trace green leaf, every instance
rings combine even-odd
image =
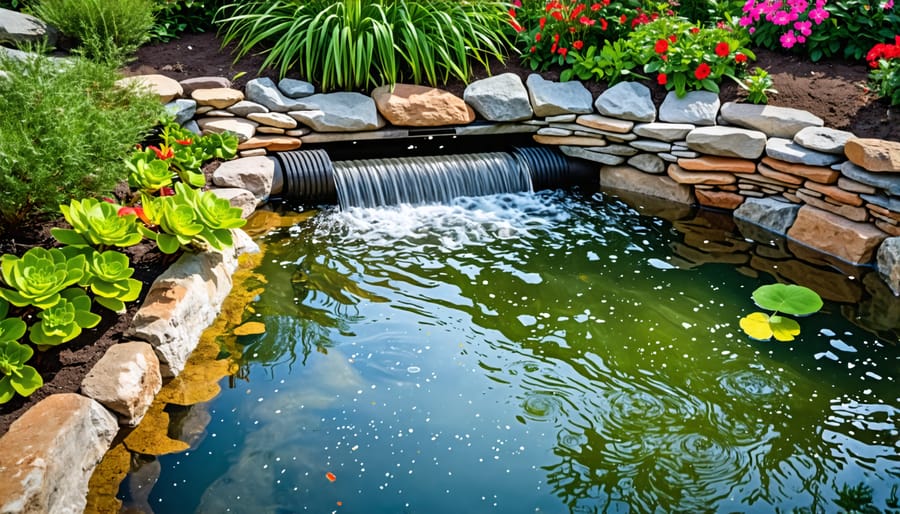
[[[43,385],[43,381],[36,369],[31,366],[23,366],[19,371],[17,376],[13,376],[11,382],[12,388],[18,393],[23,396],[28,396]]]
[[[10,376],[4,376],[0,381],[0,404],[3,404],[11,400],[15,395],[15,391],[12,386],[12,381]]]
[[[174,254],[180,247],[180,243],[176,237],[168,234],[161,233],[157,235],[157,244],[160,250],[165,254]]]
[[[794,315],[808,315],[820,310],[823,304],[820,296],[812,290],[803,286],[779,284],[763,285],[753,292],[752,297],[755,303],[762,308]]]
[[[88,242],[76,231],[70,229],[56,228],[51,228],[51,234],[56,240],[65,245],[80,246],[88,245]]]
[[[26,323],[22,320],[18,318],[10,318],[8,319],[3,319],[0,323],[0,342],[7,342],[18,341],[25,333],[27,329]]]
[[[98,297],[94,299],[96,303],[116,313],[121,314],[126,311],[126,307],[124,302],[120,300],[115,298],[103,297]]]

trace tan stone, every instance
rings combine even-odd
[[[872,261],[875,252],[878,246],[888,235],[869,224],[853,222],[843,217],[809,205],[801,207],[793,225],[788,231],[789,238],[807,246],[821,250],[853,264],[866,264]]]
[[[259,203],[257,197],[251,192],[245,189],[239,188],[226,188],[212,187],[208,190],[218,197],[227,200],[231,206],[241,209],[241,217],[245,219],[252,215]]]
[[[840,175],[839,171],[827,167],[815,166],[791,163],[768,157],[763,157],[762,162],[774,170],[798,176],[814,181],[827,184],[831,184],[837,181]]]
[[[888,141],[880,139],[866,138],[851,138],[845,143],[844,153],[851,162],[871,172],[900,172],[900,142]]]
[[[881,220],[875,220],[875,226],[879,229],[893,237],[900,236],[900,226],[894,225]]]
[[[801,177],[777,171],[762,163],[759,163],[758,170],[761,175],[777,182],[788,186],[793,185],[802,185],[805,180]]]
[[[862,206],[864,202],[862,198],[857,194],[843,190],[839,187],[817,183],[818,182],[808,181],[804,185],[804,187],[820,193],[838,202],[854,206]]]
[[[720,157],[712,156],[704,156],[696,158],[679,158],[677,163],[683,170],[700,171],[713,171],[739,173],[755,173],[756,169],[756,165],[754,161],[735,158]]]
[[[868,221],[868,211],[862,207],[855,207],[844,204],[837,204],[829,202],[811,195],[803,190],[798,190],[796,194],[803,202],[814,207],[833,213],[853,221],[862,223]]]
[[[196,101],[199,106],[211,106],[217,109],[224,109],[231,106],[244,99],[244,94],[239,90],[231,88],[211,88],[207,89],[196,89],[191,92],[191,97]]]
[[[239,156],[242,158],[264,156],[268,154],[265,148],[254,148],[256,149],[244,150],[239,152]]]
[[[283,135],[287,132],[285,129],[281,128],[266,126],[260,126],[256,128],[256,132],[261,134],[278,135]]]
[[[204,133],[216,133],[233,132],[238,138],[239,142],[244,142],[251,138],[255,134],[258,124],[252,121],[242,118],[225,118],[210,117],[197,120],[198,124]]]
[[[288,130],[296,128],[298,123],[295,119],[283,113],[271,112],[273,113],[250,113],[245,117],[250,120],[265,126]]]
[[[667,175],[680,184],[707,184],[711,185],[728,184],[734,183],[737,180],[733,174],[724,172],[716,172],[694,171],[684,170],[676,164],[670,164],[667,170]]]
[[[179,97],[183,94],[183,87],[175,80],[160,74],[150,74],[146,75],[140,75],[119,79],[115,84],[127,87],[133,85],[139,89],[142,89],[158,96],[161,103],[165,104]]]
[[[405,84],[396,84],[392,86],[381,86],[372,91],[372,97],[378,110],[387,121],[396,126],[433,126],[462,125],[471,123],[475,118],[475,114],[472,108],[462,99],[445,90],[425,86]]]
[[[246,150],[260,148],[264,148],[269,151],[288,151],[297,149],[301,147],[302,143],[300,139],[287,136],[275,135],[257,135],[238,145],[238,150]]]
[[[605,146],[606,142],[604,138],[598,137],[572,136],[545,136],[536,134],[532,136],[535,142],[540,144],[551,145],[585,146]]]
[[[608,117],[597,114],[580,115],[576,120],[576,124],[595,129],[609,132],[625,134],[630,132],[634,126],[634,122],[626,120],[622,120]]]
[[[82,381],[82,393],[121,415],[120,424],[135,426],[140,422],[162,385],[162,379],[158,360],[151,346],[143,342],[129,342],[111,346]]]
[[[869,203],[866,206],[868,209],[874,212],[890,218],[899,222],[900,222],[900,212],[892,211],[881,206]]]
[[[109,447],[118,430],[118,425],[114,416],[97,402],[77,394],[68,393],[48,396],[29,409],[11,425],[9,430],[0,440],[0,510],[5,513],[69,513],[82,512],[86,504],[87,487],[91,474]]]
[[[698,203],[705,206],[730,210],[734,210],[743,203],[745,197],[731,192],[708,190],[702,190],[696,189],[695,193]]]
[[[666,199],[676,203],[691,204],[695,201],[690,186],[679,184],[668,177],[663,175],[652,175],[628,166],[602,166],[600,172],[600,181],[601,187],[629,191],[643,195]]]
[[[873,194],[876,192],[876,188],[872,186],[858,182],[843,176],[838,178],[837,185],[843,190],[856,193],[869,194]]]

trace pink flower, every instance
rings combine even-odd
[[[894,0],[886,0],[880,7],[884,10],[888,10],[893,8],[894,6]]]
[[[792,29],[784,34],[780,38],[780,42],[783,48],[787,48],[788,49],[793,47],[797,43],[797,39]]]
[[[773,24],[781,26],[786,25],[790,23],[789,14],[783,11],[778,11],[772,16],[771,21]]]
[[[798,21],[793,24],[794,28],[799,31],[804,36],[808,36],[812,33],[811,26],[812,28],[812,23],[808,21],[804,21],[802,22]]]
[[[831,15],[825,9],[817,8],[810,11],[808,15],[809,19],[813,20],[818,26],[820,24]]]

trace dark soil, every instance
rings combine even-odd
[[[809,62],[799,57],[759,49],[756,65],[768,70],[779,93],[770,97],[770,104],[806,110],[822,118],[826,126],[853,132],[858,136],[900,141],[900,115],[885,102],[877,99],[866,89],[867,71],[864,63],[848,63],[840,61]],[[86,331],[76,340],[47,351],[37,353],[31,362],[42,374],[46,385],[28,398],[18,397],[0,407],[0,434],[5,433],[11,423],[35,403],[51,394],[78,391],[85,375],[111,345],[126,341],[124,333],[143,297],[131,305],[127,313],[121,316],[107,315],[98,327]],[[179,80],[202,76],[222,76],[233,80],[239,89],[249,80],[260,75],[278,78],[273,70],[260,70],[263,57],[252,54],[234,63],[230,49],[222,49],[219,40],[213,33],[186,34],[177,41],[150,45],[139,49],[136,60],[123,71],[128,75],[160,73]],[[21,254],[33,245],[52,246],[49,228],[60,222],[22,226],[0,238],[0,253]],[[127,249],[136,270],[135,277],[145,283],[144,294],[149,289],[149,285],[172,261],[147,245]],[[514,57],[506,63],[493,63],[491,73],[512,72],[524,78],[532,71],[522,67]],[[739,99],[741,91],[734,83],[725,82],[720,95],[723,101]],[[444,87],[461,97],[465,85],[458,81]],[[650,84],[655,100],[660,103],[666,92],[661,87]],[[587,83],[594,96],[606,89],[604,83]],[[543,73],[549,79],[558,79],[558,71]],[[488,75],[483,71],[474,78],[482,78]]]

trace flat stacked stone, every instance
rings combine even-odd
[[[251,113],[246,116],[248,119],[257,123],[262,126],[272,127],[282,129],[294,129],[298,124],[296,120],[290,116],[282,113],[276,113],[268,112],[266,113]]]
[[[832,184],[836,182],[840,176],[840,172],[824,166],[812,166],[787,162],[769,157],[764,157],[761,161],[761,163],[777,171],[821,183],[826,184]]]
[[[524,121],[533,117],[533,110],[526,87],[517,75],[510,73],[495,76],[475,81],[468,85],[464,91],[463,99],[468,104],[479,114],[488,121],[506,122]]]
[[[603,146],[607,144],[605,139],[601,137],[596,137],[580,135],[564,136],[552,136],[535,134],[532,137],[534,141],[540,144],[551,145],[583,146],[596,147]]]
[[[695,189],[695,193],[698,203],[701,205],[714,208],[729,210],[734,210],[744,203],[747,197],[730,192],[718,190],[709,190]]]
[[[844,150],[848,159],[853,163],[869,172],[887,172],[900,174],[900,142],[896,142],[874,139],[850,138],[846,143]]]
[[[602,166],[600,173],[600,183],[602,187],[632,191],[641,194],[665,199],[676,203],[693,204],[695,199],[691,186],[677,183],[669,177],[664,175],[650,175],[628,166]]]
[[[251,114],[258,113],[266,113],[270,112],[268,108],[258,103],[247,100],[242,100],[228,107],[227,110],[237,116],[246,117]]]
[[[558,82],[550,81],[534,73],[528,76],[525,83],[533,111],[535,116],[544,117],[565,114],[587,114],[593,112],[592,103],[592,95],[580,81]]]
[[[878,247],[888,235],[871,225],[855,222],[830,212],[808,205],[802,207],[798,212],[797,218],[787,233],[789,238],[805,245],[835,256],[853,264],[866,264],[871,262]]]
[[[641,153],[630,158],[626,161],[628,165],[646,173],[653,174],[663,174],[666,170],[666,163],[661,158],[654,154],[648,153]]]
[[[302,144],[301,139],[282,135],[256,135],[238,145],[238,150],[245,150],[263,148],[269,151],[289,151],[299,149]]]
[[[239,143],[246,141],[251,138],[255,134],[258,124],[249,120],[242,118],[224,118],[210,117],[197,120],[198,124],[204,133],[218,133],[231,132],[237,136]]]
[[[117,85],[129,87],[134,87],[146,91],[159,97],[161,103],[166,104],[183,95],[183,89],[179,82],[175,80],[160,74],[149,74],[122,78],[116,81]]]
[[[717,156],[728,157],[735,157],[745,159],[758,159],[765,150],[767,138],[764,132],[733,127],[717,126],[712,127],[699,127],[691,131],[686,137],[687,144],[690,149],[701,153]]]
[[[374,100],[370,97],[356,92],[336,92],[338,93],[318,94],[299,99],[293,101],[299,110],[293,110],[288,113],[291,117],[318,132],[353,132],[377,130],[385,126],[385,121],[378,112]]]
[[[244,99],[244,94],[239,90],[228,88],[210,88],[208,89],[196,89],[191,92],[191,98],[195,100],[199,106],[210,106],[216,109],[225,109]]]
[[[717,94],[709,91],[692,91],[679,98],[673,90],[667,94],[659,109],[659,121],[664,122],[690,124],[698,126],[716,125],[716,118],[721,105]]]
[[[721,117],[730,124],[762,132],[770,137],[791,139],[802,129],[808,127],[820,127],[824,125],[824,120],[806,111],[791,108],[742,103],[726,102],[721,108]]]
[[[635,125],[633,131],[636,136],[670,142],[684,140],[690,132],[697,127],[691,124],[678,123],[674,123],[652,122],[654,123],[643,123]]]
[[[637,82],[620,82],[599,95],[594,104],[595,110],[605,116],[626,120],[641,122],[652,122],[656,120],[657,111],[652,99],[649,88]]]
[[[755,173],[756,169],[756,163],[750,160],[724,157],[708,156],[693,158],[682,158],[678,159],[678,165],[685,170],[698,171],[717,171],[750,174]]]
[[[608,133],[617,134],[627,134],[631,132],[635,125],[634,121],[616,119],[596,114],[586,114],[578,116],[573,120],[576,124]],[[548,118],[547,121],[552,122],[561,122],[564,120],[558,119],[552,119]]]
[[[841,156],[814,151],[797,144],[789,139],[774,137],[770,137],[766,143],[765,150],[767,156],[775,159],[797,164],[801,164],[809,166],[829,166],[843,160]]]
[[[200,77],[193,77],[179,81],[179,84],[183,87],[183,95],[190,96],[193,91],[199,89],[207,89],[232,88],[232,82],[228,79],[224,77],[214,76],[202,76]]]
[[[625,162],[625,158],[618,155],[602,152],[603,147],[586,147],[562,145],[558,147],[562,153],[571,157],[578,158],[605,165],[616,166]]]
[[[793,136],[793,141],[798,144],[806,148],[816,151],[839,155],[844,155],[844,148],[847,141],[855,136],[850,132],[833,129],[825,127],[810,126],[802,129]]]
[[[679,184],[694,184],[717,185],[731,184],[737,181],[734,174],[724,172],[704,171],[697,171],[685,170],[676,164],[670,164],[667,169],[667,175]]]
[[[245,94],[247,99],[264,106],[271,111],[278,112],[287,112],[300,109],[302,108],[297,99],[290,98],[282,93],[275,83],[271,79],[263,77],[252,80],[247,83],[245,87]]]

